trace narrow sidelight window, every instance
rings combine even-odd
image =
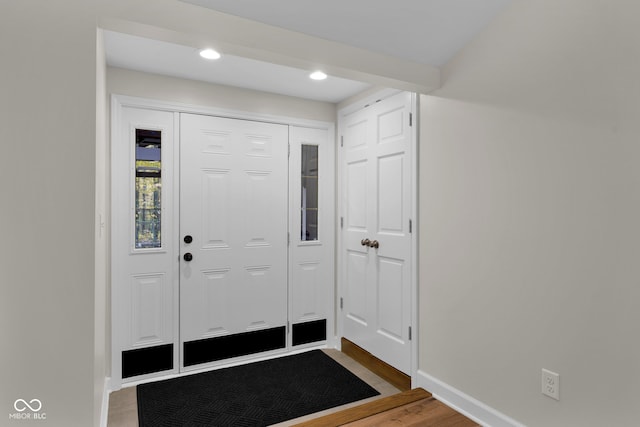
[[[135,166],[135,248],[161,248],[161,197],[162,193],[161,170],[161,131],[155,130],[136,129]]]
[[[301,241],[311,241],[318,240],[318,145],[302,145],[301,192]]]

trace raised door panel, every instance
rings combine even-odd
[[[296,296],[295,307],[295,313],[292,321],[295,323],[305,322],[325,318],[327,314],[327,308],[326,293],[327,283],[322,283],[324,279],[320,261],[308,261],[299,263],[293,267],[294,271],[293,277],[297,280],[291,285]]]
[[[231,206],[233,193],[231,174],[229,170],[208,170],[206,169],[202,171],[202,193],[201,198],[202,216],[201,220],[202,226],[202,247],[207,249],[226,248],[230,246],[230,224],[233,214],[226,209],[220,209],[220,206]]]
[[[201,338],[208,338],[227,334],[230,332],[226,328],[228,325],[229,312],[232,308],[225,302],[229,300],[229,289],[232,288],[230,269],[219,269],[217,270],[205,270],[201,272],[199,284],[201,287],[201,296],[196,303],[201,305],[197,310],[203,317],[200,323],[203,327],[201,333]]]
[[[404,179],[405,159],[403,153],[384,157],[378,159],[378,190],[377,205],[378,219],[377,223],[379,232],[394,234],[404,233],[404,223],[407,215],[404,211],[405,207],[403,197],[405,184]]]
[[[130,340],[133,347],[144,347],[163,343],[171,338],[170,317],[165,314],[171,311],[170,299],[171,295],[167,293],[166,275],[162,273],[132,275],[130,285],[131,293],[130,298],[132,307],[131,314]]]
[[[346,217],[347,221],[346,225],[349,231],[358,231],[366,233],[368,229],[368,216],[369,212],[367,208],[369,204],[367,198],[368,193],[366,190],[367,178],[369,173],[368,168],[369,164],[367,160],[361,160],[359,161],[347,164],[346,178],[347,180],[347,189],[346,193],[347,203],[347,213]]]

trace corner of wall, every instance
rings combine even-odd
[[[476,399],[472,397],[428,374],[423,371],[419,370],[413,380],[413,387],[421,387],[432,393],[435,398],[471,419],[484,426],[499,427],[524,427],[524,425]]]

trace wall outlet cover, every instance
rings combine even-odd
[[[542,368],[542,393],[545,395],[557,400],[559,400],[559,374]]]

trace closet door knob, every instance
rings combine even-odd
[[[191,235],[186,235],[183,240],[184,240],[185,243],[188,244],[192,243],[193,239]]]
[[[190,253],[185,253],[183,257],[184,261],[188,262],[192,261],[193,257],[194,256]]]
[[[368,238],[366,239],[361,240],[361,245],[364,246],[370,246],[371,242]]]
[[[377,248],[375,249],[379,248],[379,242],[377,240],[373,240],[370,245],[370,247]]]

